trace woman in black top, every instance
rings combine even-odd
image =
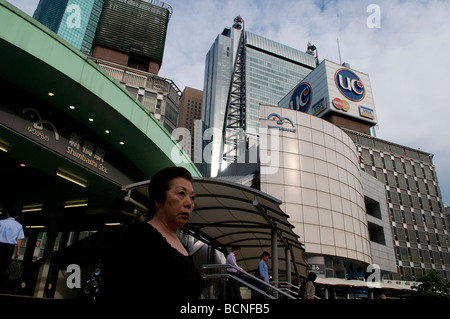
[[[204,280],[196,268],[190,255],[177,236],[178,229],[187,223],[193,211],[195,196],[192,183],[192,176],[186,169],[178,167],[170,167],[160,171],[153,176],[149,185],[149,194],[151,201],[149,212],[153,216],[149,222],[137,222],[126,227],[119,240],[103,260],[103,281],[99,297],[107,298],[161,300],[178,300],[198,298],[204,287]]]

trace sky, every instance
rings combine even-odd
[[[163,62],[159,75],[173,80],[182,91],[187,86],[202,90],[206,54],[214,41],[224,28],[232,26],[234,17],[241,15],[245,22],[245,30],[303,51],[309,41],[315,45],[320,60],[325,59],[335,62],[348,62],[353,69],[369,75],[378,119],[376,137],[433,154],[433,160],[444,202],[450,205],[450,129],[448,124],[450,116],[450,80],[447,76],[450,70],[450,1],[446,0],[367,0],[204,0],[166,0],[173,7],[173,14],[169,23]],[[6,0],[30,15],[34,13],[39,0]],[[338,49],[337,41],[339,41],[340,55]]]

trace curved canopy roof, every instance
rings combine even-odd
[[[128,158],[147,176],[151,176],[162,168],[175,165],[185,167],[195,176],[201,176],[196,167],[171,136],[153,116],[149,114],[139,102],[120,83],[110,76],[80,51],[46,27],[4,0],[0,0],[0,22],[6,27],[0,28],[0,67],[2,71],[0,77],[32,94],[90,129]],[[48,96],[48,92],[53,92],[52,97]],[[104,134],[107,128],[110,133]]]
[[[4,0],[0,0],[0,70],[0,82],[9,86],[1,85],[2,103],[7,98],[13,101],[16,108],[44,106],[47,111],[61,119],[57,127],[76,127],[79,135],[94,136],[107,151],[108,155],[117,154],[128,161],[116,165],[126,178],[119,179],[110,174],[100,174],[97,168],[87,165],[67,152],[56,152],[54,144],[37,142],[15,129],[14,121],[6,122],[4,112],[0,116],[0,142],[9,150],[0,154],[1,172],[9,174],[2,177],[7,189],[0,199],[7,198],[1,204],[4,209],[5,202],[18,209],[29,204],[42,203],[43,210],[51,212],[62,211],[65,203],[74,199],[85,199],[90,207],[114,207],[117,197],[122,195],[121,185],[144,179],[165,167],[177,165],[185,167],[195,176],[201,175],[193,163],[167,131],[122,85],[72,45],[43,25]],[[75,185],[55,175],[56,171],[63,170],[85,182],[86,188]],[[14,161],[26,164],[26,170],[33,170],[33,174],[23,174],[30,183],[19,182]],[[32,102],[24,102],[24,95],[8,91],[9,87],[19,90]],[[130,162],[137,174],[131,175]]]
[[[303,257],[304,250],[299,240],[299,236],[294,233],[293,227],[288,220],[289,216],[280,209],[281,201],[269,195],[249,187],[215,178],[208,178],[194,177],[195,205],[194,212],[189,222],[185,227],[186,231],[195,237],[204,241],[226,254],[230,251],[232,244],[241,246],[241,252],[236,256],[238,264],[249,272],[256,270],[262,251],[271,252],[272,242],[272,236],[276,230],[278,253],[278,265],[280,278],[286,274],[286,252],[290,255],[292,264],[291,272],[306,276],[307,265]],[[128,192],[128,197],[137,206],[147,206],[148,198],[148,186],[149,180],[125,186],[121,189]],[[285,249],[290,247],[290,251]]]

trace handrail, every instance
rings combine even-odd
[[[267,297],[271,299],[275,299],[277,298],[273,296],[260,289],[255,286],[254,286],[242,279],[238,277],[233,276],[229,274],[224,274],[226,273],[222,274],[207,274],[203,275],[203,278],[206,279],[217,278],[228,277],[241,283]]]
[[[294,285],[291,283],[287,281],[272,281],[272,285],[273,284],[279,287],[280,290],[286,291],[292,295],[297,296],[298,296],[298,293],[299,287]],[[291,290],[291,288],[293,289],[295,290]]]
[[[201,266],[202,269],[224,269],[233,268],[249,277],[254,280],[264,285],[270,289],[290,299],[296,299],[291,295],[265,281],[258,278],[247,272],[242,269],[230,264],[206,264]],[[233,276],[227,273],[220,274],[204,274],[203,277],[204,278],[229,277],[242,283],[252,289],[262,294],[271,299],[276,299],[276,297],[269,294],[240,278],[235,276]]]

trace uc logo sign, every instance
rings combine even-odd
[[[312,90],[310,84],[306,82],[302,82],[297,86],[292,95],[291,98],[289,105],[289,109],[297,110],[301,112],[307,112],[311,104],[312,96]]]
[[[350,100],[355,102],[360,101],[364,98],[365,94],[365,90],[364,86],[362,82],[356,74],[351,71],[343,68],[336,71],[335,75],[335,79],[336,85],[341,93]]]

